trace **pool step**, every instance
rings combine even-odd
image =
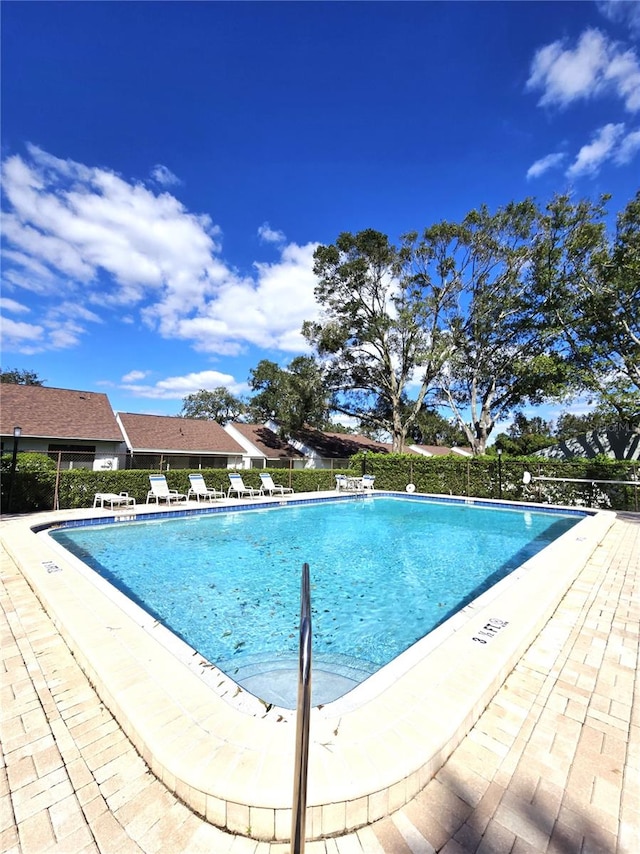
[[[295,709],[297,702],[298,668],[297,656],[290,654],[266,660],[257,656],[240,659],[230,659],[217,664],[218,668],[249,692],[266,702],[288,709]],[[356,660],[346,655],[325,660],[312,660],[312,705],[316,706],[326,704],[343,696],[374,673],[379,668],[370,662]]]

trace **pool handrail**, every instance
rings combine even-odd
[[[312,633],[310,599],[309,564],[304,562],[302,569],[298,688],[297,706],[296,746],[295,755],[292,814],[291,847],[292,854],[304,854],[305,840],[308,760],[311,695]]]

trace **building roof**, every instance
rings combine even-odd
[[[36,438],[122,442],[123,438],[107,396],[102,393],[20,384],[0,383],[0,433],[4,436],[13,436],[13,428],[20,425],[22,438]]]
[[[252,424],[233,422],[229,426],[235,429],[259,451],[268,459],[281,459],[304,458],[304,455],[266,426],[261,424]]]
[[[313,428],[306,428],[296,432],[292,438],[308,447],[313,449],[323,458],[334,459],[347,458],[364,451],[375,453],[389,453],[391,449],[391,444],[379,442],[359,434],[350,434],[322,432]]]
[[[127,444],[133,452],[220,454],[242,455],[245,451],[217,422],[203,419],[194,419],[171,416],[150,415],[119,412],[117,416],[123,428]]]
[[[444,446],[417,444],[412,445],[407,447],[407,450],[427,456],[443,456],[448,455],[452,452],[451,448]]]
[[[634,430],[605,430],[591,431],[566,439],[535,452],[532,456],[553,459],[593,458],[602,455],[619,460],[640,460],[640,434]]]
[[[445,456],[453,454],[457,454],[462,456],[469,457],[473,455],[471,448],[452,447],[433,445],[423,445],[415,444],[408,447],[406,450],[412,452],[421,454],[427,456]]]

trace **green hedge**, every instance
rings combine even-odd
[[[149,475],[157,472],[142,470],[110,470],[96,472],[84,469],[73,469],[60,472],[59,495],[59,508],[64,509],[91,506],[96,492],[127,492],[139,503],[145,503],[149,487]],[[262,470],[270,472],[275,483],[292,488],[296,492],[334,489],[337,470],[291,470],[279,468],[271,470],[253,469],[239,471],[246,486],[258,489],[261,485],[259,474]],[[169,488],[187,495],[190,486],[189,473],[202,474],[208,487],[226,492],[230,484],[226,469],[175,469],[165,473]],[[350,469],[339,471],[354,474]]]
[[[3,454],[0,460],[0,476],[1,492],[0,505],[3,513],[14,512],[30,512],[51,509],[55,490],[56,472],[56,463],[45,454],[29,452],[17,453],[15,463],[15,472],[12,471],[13,459],[12,454]]]
[[[408,483],[414,483],[417,492],[471,496],[481,498],[501,498],[514,501],[529,501],[636,511],[640,510],[640,464],[636,461],[617,461],[603,457],[586,460],[558,461],[546,460],[536,457],[488,457],[466,458],[456,455],[440,457],[418,457],[414,455],[368,455],[366,459],[367,472],[376,475],[375,487],[379,489],[405,490]],[[540,476],[586,480],[586,484],[546,482],[534,480]],[[639,480],[638,486],[614,484],[592,484],[592,480]],[[528,486],[523,483],[524,471],[529,471],[534,479]],[[363,455],[352,458],[352,464],[359,470]]]
[[[490,457],[466,458],[456,455],[430,458],[401,454],[354,456],[349,469],[269,469],[275,482],[291,488],[296,492],[310,492],[335,488],[335,474],[360,475],[366,466],[366,472],[375,475],[376,489],[405,491],[407,484],[414,483],[417,492],[524,501],[603,507],[618,510],[639,511],[640,487],[611,484],[592,484],[591,480],[639,480],[640,464],[599,458],[591,460],[552,461],[535,458]],[[91,507],[96,492],[127,492],[140,504],[146,501],[151,470],[102,470],[73,469],[58,472],[58,507],[62,509]],[[18,454],[12,498],[12,512],[27,512],[53,509],[57,475],[53,463],[45,454]],[[168,486],[186,494],[190,486],[188,476],[193,470],[202,473],[209,488],[228,490],[227,469],[175,470],[166,471]],[[2,508],[6,512],[10,481],[10,454],[2,456]],[[525,470],[535,477],[575,478],[587,480],[588,484],[551,483],[535,480],[527,486],[522,483]],[[260,468],[240,471],[245,485],[258,488]]]

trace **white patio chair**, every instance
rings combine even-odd
[[[346,475],[341,474],[335,476],[336,484],[336,490],[338,491],[347,489],[347,479]]]
[[[160,500],[165,500],[168,504],[174,501],[186,500],[187,496],[177,491],[169,488],[164,475],[149,475],[149,479],[151,488],[147,494],[147,503],[151,503],[154,499],[159,504]]]
[[[120,492],[119,494],[111,493],[103,493],[99,492],[95,493],[93,505],[94,508],[99,507],[103,508],[108,504],[113,510],[115,506],[127,505],[131,505],[135,506],[136,502],[134,497],[129,496],[128,492]]]
[[[286,493],[293,493],[294,489],[278,484],[274,483],[271,475],[267,473],[260,473],[261,485],[261,491],[272,495],[275,493],[279,493],[283,495]]]
[[[189,478],[191,485],[188,491],[187,500],[194,498],[199,502],[201,498],[211,501],[218,498],[225,498],[225,493],[219,490],[208,488],[202,474],[190,474]]]
[[[260,490],[257,490],[252,487],[246,487],[241,477],[242,476],[236,473],[228,473],[230,484],[228,492],[228,497],[234,492],[238,497],[242,497],[248,495],[252,497],[261,494]]]

